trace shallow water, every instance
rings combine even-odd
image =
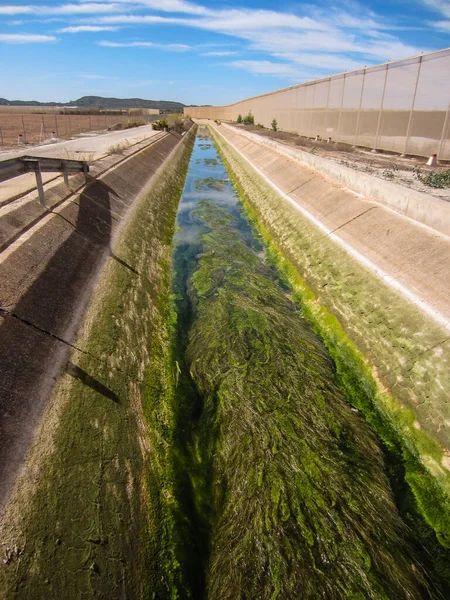
[[[206,231],[205,226],[192,214],[201,200],[208,200],[227,211],[234,217],[236,229],[240,231],[248,245],[263,256],[263,248],[260,242],[256,239],[248,222],[243,213],[243,209],[236,192],[230,180],[225,167],[219,156],[211,138],[198,136],[191,157],[188,172],[176,220],[177,230],[174,240],[175,255],[180,244],[198,244],[202,233]],[[223,183],[222,190],[209,188],[202,183],[211,178]],[[212,164],[208,161],[217,161],[217,164]]]

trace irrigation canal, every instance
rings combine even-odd
[[[197,130],[189,123],[185,136],[166,135],[128,158],[83,191],[79,202],[71,200],[5,262],[11,289],[17,289],[17,264],[28,273],[28,259],[45,251],[41,236],[52,240],[52,261],[43,254],[35,282],[12,307],[21,320],[5,316],[1,332],[21,326],[11,338],[17,346],[4,345],[11,393],[22,411],[42,395],[43,411],[33,445],[0,520],[0,531],[5,558],[0,565],[0,597],[9,600],[104,598],[170,600],[342,600],[440,600],[450,597],[450,550],[444,500],[410,448],[374,400],[377,386],[367,375],[364,359],[354,355],[336,317],[321,303],[311,310],[312,290],[297,283],[304,275],[330,290],[330,278],[340,276],[337,251],[307,229],[292,229],[282,201],[262,184],[220,136],[202,126]],[[87,300],[77,293],[94,286],[83,322],[72,339],[65,319],[55,320],[53,305],[62,305],[69,316]],[[42,383],[56,357],[62,366],[53,390],[46,393]],[[291,261],[290,250],[303,252],[312,269]],[[31,419],[27,411],[16,414],[17,431]],[[357,280],[358,290],[373,293],[362,278]],[[15,380],[23,382],[26,372],[31,387],[16,388]],[[310,259],[313,251],[322,251],[324,258]],[[28,352],[40,342],[43,353]],[[62,225],[68,238],[60,243]],[[19,360],[15,347],[27,355]]]
[[[242,598],[416,598],[441,597],[423,563],[425,552],[401,517],[395,501],[381,444],[357,410],[350,405],[337,381],[334,365],[320,339],[302,316],[302,310],[262,245],[207,130],[201,128],[195,143],[178,212],[173,259],[173,295],[176,315],[177,419],[178,468],[188,465],[183,489],[191,499],[180,500],[196,542],[189,546],[188,564],[199,572],[182,585],[194,590],[194,596],[219,599]]]

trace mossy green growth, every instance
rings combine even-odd
[[[433,573],[433,579],[446,593],[450,593],[450,509],[448,473],[440,466],[443,456],[441,446],[425,432],[417,429],[415,415],[389,394],[374,376],[373,371],[359,348],[349,338],[338,319],[327,310],[299,273],[302,265],[298,255],[302,253],[307,264],[310,258],[306,247],[294,254],[290,249],[298,242],[300,233],[293,223],[301,223],[302,228],[312,229],[298,213],[292,218],[293,209],[280,207],[279,196],[249,168],[223,138],[211,130],[221,156],[256,233],[266,248],[269,262],[274,265],[292,291],[294,298],[302,308],[302,313],[324,342],[336,366],[338,380],[352,404],[359,409],[373,429],[380,437],[390,457],[398,465],[393,469],[394,485],[401,496],[397,498],[403,517],[415,534],[417,547],[424,549],[422,558]],[[311,243],[322,244],[322,260],[331,260],[327,256],[327,240],[312,239]],[[342,308],[342,298],[334,298],[330,290],[330,304]],[[352,272],[358,271],[358,267],[351,265]],[[280,228],[285,232],[280,238]]]
[[[296,599],[321,597],[334,598],[427,598],[429,593],[420,568],[409,549],[407,531],[397,511],[384,470],[383,456],[375,437],[364,420],[347,402],[337,383],[334,368],[323,344],[302,316],[298,307],[273,280],[271,271],[244,242],[229,213],[203,200],[198,213],[210,230],[203,238],[204,251],[197,271],[191,276],[191,294],[194,312],[187,355],[192,377],[205,401],[198,429],[198,454],[213,472],[212,495],[215,517],[207,581],[207,596],[216,600],[232,598]]]
[[[212,177],[208,177],[208,178],[197,180],[195,184],[195,188],[197,191],[216,190],[221,191],[224,187],[224,182],[218,179]]]
[[[218,160],[214,158],[208,158],[204,159],[197,159],[196,162],[198,164],[204,164],[207,166],[217,166],[220,164]]]

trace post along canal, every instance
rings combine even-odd
[[[172,468],[176,475],[175,493],[177,534],[166,542],[174,547],[172,577],[164,579],[154,597],[227,599],[370,598],[440,598],[424,552],[397,508],[381,443],[360,414],[346,399],[324,345],[302,315],[302,309],[265,251],[206,129],[199,129],[178,211],[173,257],[173,302],[174,422]]]

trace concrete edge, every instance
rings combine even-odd
[[[229,124],[223,123],[221,125],[264,146],[268,147],[308,168],[312,169],[331,180],[335,184],[342,185],[397,212],[450,237],[450,203],[422,192],[415,191],[391,182],[381,180],[371,175],[359,172],[326,159],[298,149],[288,147],[273,140],[269,140],[251,132],[243,131]]]

